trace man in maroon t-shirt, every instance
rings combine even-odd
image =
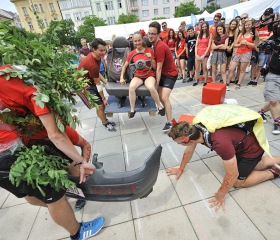
[[[85,76],[90,82],[90,86],[87,90],[93,95],[97,96],[96,103],[100,106],[96,110],[97,115],[100,119],[101,120],[104,127],[109,131],[115,132],[117,130],[114,128],[115,124],[114,122],[109,122],[105,114],[105,106],[109,104],[108,103],[104,95],[103,90],[103,86],[100,81],[100,74],[100,64],[101,58],[103,58],[106,53],[106,44],[103,40],[99,38],[95,38],[91,44],[92,50],[92,52],[79,64],[78,69],[78,70],[83,69],[88,71],[88,72]]]
[[[172,107],[170,102],[169,97],[177,79],[178,73],[172,54],[168,46],[164,42],[160,40],[159,36],[160,32],[160,24],[155,21],[149,24],[149,28],[148,37],[150,42],[152,43],[156,62],[157,62],[156,73],[156,81],[157,81],[159,97],[165,108],[167,121],[162,131],[166,131],[170,129],[172,125],[171,123],[172,117]]]
[[[168,175],[176,175],[178,180],[182,174],[184,169],[191,159],[196,147],[198,143],[202,144],[217,152],[218,155],[223,159],[223,163],[226,173],[220,188],[218,190],[213,199],[209,200],[210,208],[214,207],[216,212],[221,207],[225,211],[224,205],[225,203],[225,196],[232,187],[248,187],[280,176],[280,156],[275,156],[272,158],[269,156],[263,156],[264,151],[260,146],[253,132],[247,134],[247,131],[244,130],[237,127],[227,127],[216,130],[214,133],[210,133],[203,125],[199,124],[192,125],[186,122],[180,122],[173,126],[168,134],[176,143],[186,146],[181,163],[179,168],[170,168],[166,170]]]
[[[88,47],[86,39],[82,38],[81,41],[82,48],[79,50],[79,53],[80,57],[79,62],[83,61],[86,57],[91,51],[90,47],[89,49]]]

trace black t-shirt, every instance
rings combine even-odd
[[[274,73],[272,74],[280,75],[280,53],[273,53],[273,54],[270,61],[269,66],[269,72]]]
[[[188,56],[195,56],[195,48],[197,37],[197,36],[195,33],[194,36],[190,37],[192,36],[188,36],[185,41],[188,47]]]

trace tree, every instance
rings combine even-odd
[[[174,16],[176,18],[180,17],[189,16],[192,14],[197,15],[195,14],[200,14],[201,12],[201,10],[197,7],[193,1],[191,2],[185,3],[181,3],[178,8],[176,8]]]
[[[95,27],[98,26],[107,26],[106,21],[100,19],[94,15],[85,16],[83,24],[78,27],[77,36],[78,39],[85,38],[86,38],[88,42],[92,41],[95,36]]]
[[[133,14],[127,14],[129,15],[121,14],[118,19],[117,24],[122,24],[131,23],[138,22],[139,20],[137,16]]]
[[[70,45],[72,46],[77,44],[76,32],[74,28],[74,24],[72,20],[63,20],[59,21],[51,21],[49,28],[46,30],[45,35],[47,35],[51,40],[53,37],[53,33],[55,30],[56,34],[56,37],[60,40],[60,44],[63,45]]]
[[[210,13],[212,13],[217,10],[221,8],[221,6],[213,2],[211,4],[206,6],[206,7],[203,8],[203,11],[205,11],[205,10]]]

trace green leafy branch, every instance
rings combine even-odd
[[[12,183],[13,184],[18,187],[22,181],[26,181],[28,185],[31,185],[33,189],[38,189],[44,197],[45,196],[44,187],[48,185],[55,189],[57,192],[61,189],[67,189],[69,186],[74,187],[76,186],[74,182],[70,181],[67,177],[67,169],[69,165],[69,161],[59,156],[52,155],[46,154],[44,146],[35,146],[35,145],[31,148],[27,148],[23,151],[17,154],[18,158],[12,166],[9,174],[9,178]]]
[[[79,121],[77,117],[71,115],[76,111],[73,105],[77,102],[70,92],[83,92],[88,96],[89,100],[93,107],[98,107],[94,101],[96,97],[92,96],[85,90],[88,85],[88,81],[83,77],[88,71],[76,70],[76,66],[72,66],[71,59],[76,57],[74,53],[68,52],[66,49],[56,50],[60,48],[57,44],[59,40],[55,37],[56,30],[54,30],[54,38],[49,39],[44,35],[34,35],[10,25],[0,23],[0,57],[3,64],[20,65],[25,66],[25,69],[15,68],[7,68],[0,71],[0,75],[4,75],[7,80],[18,77],[23,80],[26,85],[33,85],[37,90],[34,99],[39,107],[43,108],[45,103],[54,112],[61,121],[58,126],[61,131],[65,131],[65,126],[68,125],[74,128]]]

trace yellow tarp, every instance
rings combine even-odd
[[[256,137],[259,144],[266,153],[271,156],[268,142],[266,136],[262,118],[260,114],[254,111],[244,107],[238,105],[224,104],[219,104],[221,105],[208,106],[201,110],[193,120],[193,124],[201,123],[207,128],[209,132],[213,133],[217,129],[225,127],[234,125],[240,123],[249,121],[257,119],[257,121],[253,128],[253,131]]]

